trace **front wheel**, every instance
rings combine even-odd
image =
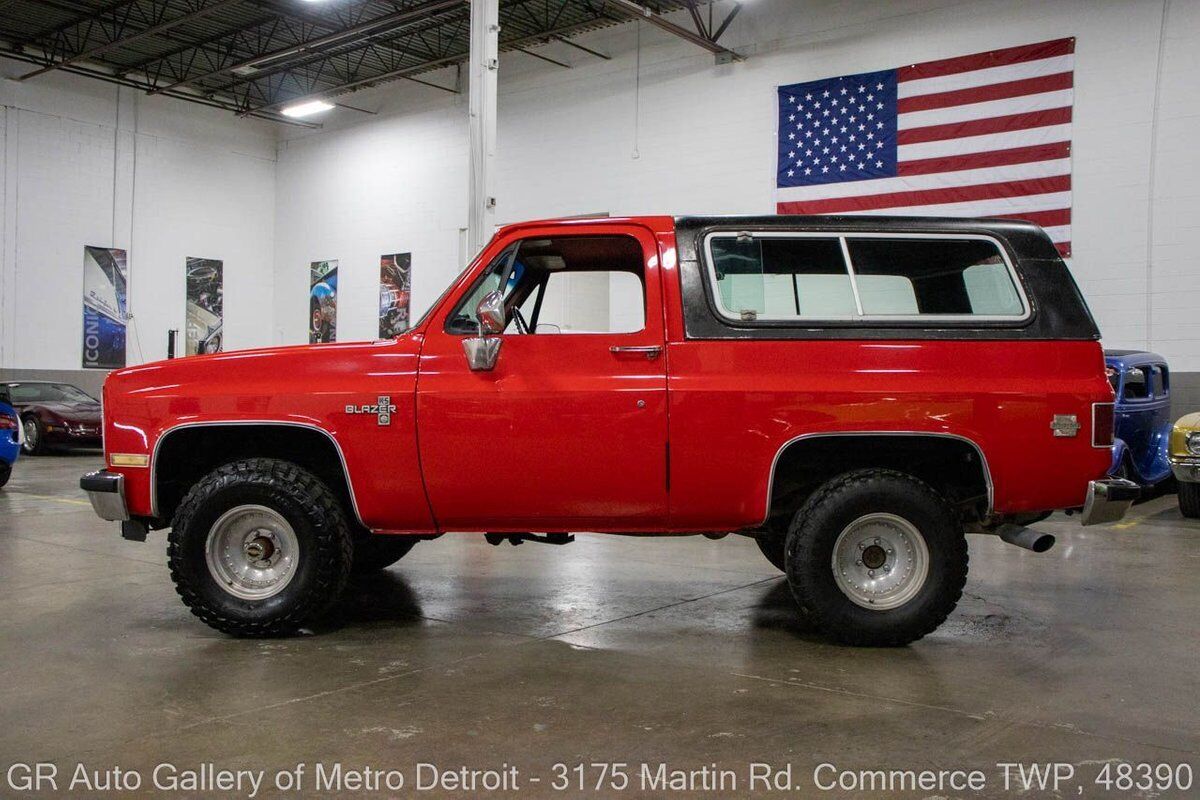
[[[823,633],[842,643],[866,646],[900,646],[914,641],[935,630],[954,609],[965,585],[968,565],[967,542],[954,509],[931,486],[909,475],[891,470],[857,470],[836,477],[817,489],[795,516],[788,534],[785,557],[789,584],[803,614]]]
[[[1200,518],[1200,483],[1186,482],[1180,481],[1178,485],[1178,501],[1181,512],[1184,517],[1193,518]]]
[[[24,440],[22,444],[22,452],[28,455],[37,455],[43,452],[43,436],[42,425],[35,415],[30,414],[22,419],[22,423]]]
[[[350,529],[342,506],[328,487],[314,475],[292,463],[275,459],[255,458],[223,465],[200,480],[186,495],[175,514],[168,542],[169,567],[178,592],[193,613],[213,628],[237,636],[273,636],[291,633],[335,601],[346,583],[353,557]]]

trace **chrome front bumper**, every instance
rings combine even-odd
[[[1140,495],[1140,487],[1132,481],[1119,478],[1107,478],[1090,482],[1082,514],[1081,524],[1085,526],[1118,521],[1123,518],[1130,506]]]
[[[111,521],[126,521],[131,519],[126,505],[124,487],[124,476],[103,470],[85,474],[80,480],[80,486],[87,495],[96,514],[103,519]]]
[[[1181,482],[1194,483],[1200,483],[1200,459],[1172,459],[1171,462],[1172,471],[1176,479]]]

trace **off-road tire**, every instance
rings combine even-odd
[[[353,536],[353,562],[351,572],[355,575],[369,574],[388,568],[409,553],[418,541],[417,537],[404,535],[384,535],[361,532]]]
[[[754,538],[761,552],[772,565],[782,572],[786,572],[786,532],[768,531],[764,530],[757,533]]]
[[[33,414],[30,414],[21,419],[23,427],[27,422],[32,421],[36,433],[31,443],[28,434],[25,434],[22,444],[22,453],[32,456],[39,455],[45,452],[45,444],[44,440],[45,434],[44,427],[40,420]]]
[[[1183,516],[1190,518],[1200,518],[1200,483],[1188,482],[1180,481],[1178,485],[1178,499],[1180,510]]]
[[[6,485],[10,478],[12,473],[12,466],[6,463],[0,463],[0,488]]]
[[[818,488],[795,515],[786,539],[787,579],[802,613],[817,631],[839,642],[857,646],[903,646],[937,629],[954,609],[965,585],[968,568],[967,544],[960,521],[952,506],[928,484],[902,472],[870,468],[841,474]],[[882,512],[900,517],[916,528],[928,547],[928,574],[915,597],[890,610],[875,610],[855,604],[836,584],[833,565],[834,546],[842,531],[861,516]]]
[[[326,609],[339,596],[346,583],[353,559],[351,532],[344,511],[334,494],[318,477],[290,462],[263,457],[228,463],[210,472],[189,490],[174,515],[168,546],[170,572],[178,593],[192,612],[212,628],[239,637],[268,637],[290,634]],[[295,532],[299,546],[298,564],[289,583],[277,594],[263,600],[245,600],[228,593],[211,574],[206,561],[206,541],[214,522],[228,509],[249,504],[265,506],[283,516]]]

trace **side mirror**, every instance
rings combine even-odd
[[[476,318],[478,320],[480,336],[503,333],[505,322],[504,296],[498,291],[493,291],[486,294],[479,302],[476,308]]]
[[[502,333],[505,326],[504,296],[497,290],[485,295],[479,302],[476,308],[476,317],[478,321],[479,333],[478,337],[470,337],[463,340],[463,348],[471,371],[489,371],[494,369],[502,341],[498,334]]]

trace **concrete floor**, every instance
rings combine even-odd
[[[693,771],[711,763],[736,771],[737,787],[716,796],[749,796],[749,763],[792,764],[794,796],[814,796],[813,768],[825,761],[847,769],[981,769],[988,780],[982,792],[920,791],[916,796],[1016,797],[997,762],[1066,762],[1079,771],[1060,796],[1139,796],[1102,792],[1091,783],[1106,761],[1189,763],[1200,772],[1200,523],[1182,520],[1172,494],[1138,507],[1123,523],[1085,530],[1059,516],[1042,525],[1061,537],[1052,552],[1038,556],[981,536],[971,538],[972,572],[960,608],[934,636],[899,650],[852,649],[828,644],[800,628],[785,583],[748,539],[645,539],[584,535],[570,547],[488,545],[475,535],[424,542],[389,572],[353,584],[336,616],[305,636],[273,641],[240,641],[215,633],[190,615],[175,595],[167,573],[162,532],[146,543],[124,542],[113,524],[98,521],[76,488],[78,475],[101,462],[92,453],[23,459],[0,502],[0,770],[15,762],[55,761],[62,793],[76,764],[140,771],[140,794],[153,794],[152,771],[163,761],[183,771],[212,761],[220,768],[278,771],[306,761],[305,788],[311,791],[316,763],[401,770],[407,788],[368,796],[412,796],[419,761],[449,769],[518,767],[520,792],[426,791],[430,797],[682,797],[714,793],[664,790],[641,782],[641,764]],[[627,789],[553,791],[554,763],[626,762],[632,775]],[[247,796],[221,791],[193,796]],[[257,796],[284,796],[268,787]]]

